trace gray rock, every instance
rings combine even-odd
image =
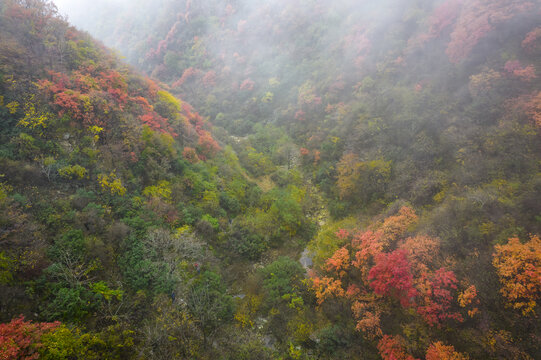
[[[262,339],[264,346],[271,349],[274,349],[274,346],[276,342],[276,340],[273,336],[269,335],[265,335]]]
[[[300,260],[299,261],[301,264],[305,269],[306,270],[310,269],[313,265],[313,255],[307,248],[302,252]]]

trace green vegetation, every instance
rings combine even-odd
[[[92,33],[121,50],[133,67],[127,65],[104,46],[67,23],[47,0],[2,0],[0,8],[0,358],[89,359],[531,359],[539,357],[541,282],[541,98],[539,2],[439,0],[364,2],[349,0],[196,1],[146,0],[85,8],[85,21]]]

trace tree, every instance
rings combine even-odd
[[[226,294],[226,289],[219,274],[209,271],[204,271],[190,286],[187,291],[186,298],[188,309],[193,316],[197,325],[201,330],[204,336],[204,341],[206,345],[206,339],[221,325],[232,319],[234,307],[232,297]]]
[[[366,231],[356,233],[351,240],[351,244],[355,253],[355,258],[352,262],[352,265],[356,268],[360,270],[364,278],[367,278],[371,267],[376,256],[382,252],[385,245],[383,238],[383,233],[381,230],[375,231],[368,230]]]
[[[489,97],[492,95],[494,88],[496,88],[500,81],[503,77],[501,73],[496,71],[492,69],[486,69],[479,73],[470,76],[469,87],[470,92],[472,96],[476,97],[483,96]]]
[[[453,25],[456,19],[460,13],[462,2],[459,0],[447,0],[440,5],[436,8],[434,10],[429,20],[430,27],[429,31],[430,37],[439,37],[445,29]]]
[[[228,243],[234,251],[234,252],[243,257],[245,257],[251,260],[259,260],[261,256],[268,247],[268,238],[252,232],[251,230],[240,225],[235,224],[229,237]]]
[[[152,306],[152,316],[146,323],[141,330],[143,343],[142,352],[145,358],[159,359],[188,358],[192,358],[197,357],[201,341],[202,333],[197,327],[194,320],[185,307],[174,302],[169,296],[163,294],[156,297]]]
[[[453,346],[445,346],[442,342],[438,341],[439,342],[432,343],[427,350],[426,355],[426,360],[468,360],[468,357],[460,353],[456,352]]]
[[[504,66],[504,70],[511,76],[515,77],[521,80],[526,82],[530,82],[537,78],[536,73],[535,67],[532,65],[528,65],[524,67],[521,65],[520,61],[516,60],[511,60],[506,62]]]
[[[109,326],[98,332],[93,332],[83,333],[78,327],[69,327],[63,324],[41,337],[44,345],[40,350],[40,359],[51,360],[63,360],[80,359],[97,360],[106,358],[112,360],[131,359],[135,351],[133,336],[134,332],[126,329],[122,326],[118,324]]]
[[[337,166],[338,177],[337,184],[340,192],[340,196],[342,199],[353,194],[357,186],[357,179],[359,175],[358,173],[361,166],[361,163],[356,155],[352,153],[344,155]]]
[[[126,192],[126,188],[122,184],[121,179],[117,177],[117,176],[113,171],[109,175],[103,174],[98,174],[98,181],[101,187],[103,192],[109,192],[114,195],[124,196]]]
[[[295,261],[288,257],[281,257],[261,270],[261,274],[263,278],[263,287],[267,295],[267,301],[269,306],[275,306],[283,302],[283,296],[289,294],[298,294],[301,287],[301,281],[303,277],[304,271],[299,262]]]
[[[399,212],[395,215],[387,217],[383,222],[378,228],[378,230],[382,231],[382,236],[384,241],[387,246],[403,236],[410,226],[414,225],[417,221],[418,217],[415,212],[415,210],[410,207],[406,206],[402,206],[398,211]]]
[[[422,294],[423,304],[417,307],[417,312],[422,315],[426,322],[432,326],[441,324],[441,322],[447,319],[453,319],[460,322],[464,320],[458,312],[452,312],[451,305],[454,297],[451,291],[456,291],[457,287],[457,280],[453,272],[440,268],[435,272],[430,280],[426,279],[426,285],[422,286],[426,291]]]
[[[475,305],[479,304],[478,294],[475,286],[473,284],[459,294],[458,298],[458,302],[460,307],[464,308],[474,305],[471,309],[468,310],[468,315],[471,317],[475,316],[479,311],[479,310]]]
[[[304,270],[299,262],[287,257],[281,257],[264,268],[260,270],[259,274],[262,278],[264,298],[263,310],[266,310],[269,316],[269,330],[279,339],[287,339],[286,334],[292,334],[292,336],[306,340],[309,335],[311,325],[311,321],[305,318],[306,311],[304,287]]]
[[[404,349],[404,344],[405,342],[403,338],[399,336],[394,336],[384,335],[378,343],[377,347],[380,354],[383,360],[418,360],[412,356],[407,353]]]
[[[335,251],[325,262],[321,269],[321,276],[312,275],[312,285],[318,304],[331,303],[339,304],[345,300],[349,305],[356,323],[356,329],[369,339],[379,338],[384,333],[381,324],[382,315],[394,311],[417,312],[423,320],[432,326],[440,326],[443,321],[451,319],[458,321],[464,320],[459,308],[463,308],[473,317],[477,311],[477,291],[473,285],[459,294],[457,280],[454,273],[443,268],[436,269],[439,263],[440,243],[439,239],[423,235],[410,236],[404,240],[407,231],[418,219],[413,209],[404,206],[395,214],[370,225],[368,231],[351,232],[344,229],[335,232],[335,241],[343,246]],[[398,300],[402,308],[396,308],[388,300]]]
[[[457,19],[456,24],[451,34],[451,39],[446,50],[446,53],[452,63],[458,63],[467,57],[478,43],[482,39],[493,30],[496,25],[512,18],[531,9],[532,4],[528,4],[517,1],[498,0],[489,2],[482,0],[474,0],[463,3],[462,9]]]
[[[294,236],[300,228],[304,219],[304,216],[301,205],[289,194],[280,192],[277,199],[272,204],[269,210],[269,214],[273,220],[274,224],[278,226],[280,231],[289,235]]]
[[[381,159],[369,161],[361,161],[357,155],[352,153],[348,153],[343,156],[337,166],[337,185],[341,199],[352,200],[366,202],[382,197],[384,193],[391,176],[391,161],[385,161]]]
[[[7,360],[16,360],[21,359],[30,360],[39,358],[39,350],[43,345],[42,338],[48,333],[60,326],[60,322],[48,323],[33,323],[30,321],[25,321],[23,315],[5,324],[0,324],[0,358]]]
[[[370,271],[368,277],[371,286],[376,294],[382,296],[390,296],[400,301],[402,307],[407,307],[411,305],[419,292],[413,287],[413,277],[411,273],[411,268],[408,260],[406,251],[399,249],[387,254],[385,253],[378,254],[376,257],[376,264]]]
[[[54,115],[46,111],[40,110],[44,107],[39,105],[37,110],[36,105],[32,102],[27,102],[24,106],[25,117],[19,120],[18,126],[24,127],[33,131],[41,136],[43,135],[46,128],[50,126],[51,122],[55,119]],[[33,101],[33,95],[31,99]]]
[[[340,277],[345,276],[350,266],[350,260],[349,251],[345,246],[335,252],[333,256],[326,261],[327,271],[336,273]]]
[[[541,298],[541,240],[538,235],[531,235],[529,241],[522,243],[517,237],[509,238],[507,244],[495,246],[495,252],[493,255],[493,264],[497,271],[502,287],[500,291],[507,301],[507,306],[521,311],[523,315],[534,315],[536,306]]]
[[[541,27],[537,27],[531,31],[527,34],[522,42],[522,46],[526,52],[533,54],[534,54],[538,51],[541,50]]]
[[[172,85],[173,88],[181,87],[186,81],[196,75],[201,71],[190,66],[189,68],[185,69],[181,77],[175,82]]]
[[[182,154],[183,158],[189,162],[189,163],[194,164],[198,162],[199,160],[195,149],[191,147],[185,147]]]
[[[330,277],[312,277],[312,286],[315,292],[318,304],[322,304],[326,300],[333,297],[338,298],[343,297],[345,293],[343,288],[343,284],[341,280]]]
[[[201,154],[200,158],[203,160],[213,157],[220,149],[220,147],[216,141],[208,131],[203,130],[200,135],[198,142],[199,149]]]

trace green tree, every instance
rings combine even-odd
[[[219,327],[233,318],[234,308],[233,300],[231,296],[227,295],[226,289],[220,276],[212,271],[205,271],[189,286],[186,296],[187,305],[188,309],[195,319],[198,326],[204,334],[204,342],[206,343],[208,337],[214,333]]]

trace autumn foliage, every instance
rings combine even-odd
[[[453,346],[447,346],[442,343],[438,341],[430,345],[430,346],[427,350],[425,360],[466,360],[469,358],[461,353],[456,352]]]
[[[503,0],[493,1],[475,0],[471,1],[459,0],[447,0],[435,7],[428,21],[428,28],[426,32],[410,40],[410,45],[422,45],[428,41],[436,39],[443,40],[445,35],[450,34],[450,40],[447,45],[446,53],[451,63],[459,63],[468,57],[479,43],[493,31],[497,26],[518,16],[532,10],[533,5],[528,2]],[[527,35],[522,44],[527,51],[532,51],[537,47],[536,43],[540,31],[536,28]]]
[[[348,270],[350,266],[350,258],[348,248],[344,247],[335,252],[335,253],[332,257],[328,259],[326,263],[327,271],[336,273],[340,278],[346,275]]]
[[[380,354],[383,360],[419,360],[406,353],[405,348],[404,339],[399,336],[394,336],[384,335],[378,343],[377,347]]]
[[[383,315],[390,312],[389,307],[412,314],[411,310],[418,314],[419,320],[431,327],[439,327],[452,321],[457,322],[465,321],[462,312],[467,312],[468,316],[473,316],[479,311],[476,287],[471,285],[462,291],[455,273],[442,266],[439,239],[424,235],[408,236],[418,218],[414,210],[409,207],[402,207],[396,214],[375,222],[365,231],[352,232],[342,229],[336,232],[336,238],[346,242],[346,245],[338,249],[325,262],[321,270],[322,276],[312,276],[312,283],[318,303],[322,306],[329,302],[344,300],[349,304],[358,329],[365,337],[373,339],[383,336],[378,347],[383,358],[394,359],[409,358],[402,350],[398,338],[385,336],[386,329],[382,327],[381,320]]]
[[[368,277],[371,286],[376,294],[382,296],[389,296],[399,300],[401,305],[407,308],[417,295],[417,291],[413,286],[413,279],[405,250],[396,250],[390,253],[380,253],[375,258],[375,265],[370,271]]]
[[[523,81],[530,82],[536,78],[536,71],[534,65],[528,65],[524,67],[521,64],[517,59],[512,61],[507,61],[504,66],[505,71],[510,75],[519,79]]]
[[[189,162],[193,164],[198,162],[199,160],[195,149],[190,147],[185,147],[182,154],[183,158]]]
[[[173,88],[181,87],[186,81],[195,76],[200,72],[199,70],[192,68],[194,67],[190,67],[186,69],[185,69],[181,77],[175,82],[172,85]]]
[[[141,96],[138,91],[129,90],[124,76],[115,70],[101,71],[93,66],[88,66],[79,69],[69,76],[63,73],[50,71],[50,78],[39,81],[39,88],[49,96],[59,117],[68,116],[75,122],[82,123],[85,127],[98,126],[103,127],[110,131],[119,118],[126,107],[140,113],[139,117],[141,124],[149,126],[152,130],[169,134],[173,136],[178,136],[172,127],[172,119],[165,118],[156,112],[147,99]],[[147,91],[151,92],[154,85],[149,79]]]
[[[5,322],[22,312],[36,319],[59,320],[66,324],[29,322],[20,317],[0,326],[0,360],[26,358],[152,359],[285,358],[414,360],[533,359],[539,352],[539,303],[541,299],[541,246],[540,235],[541,33],[539,0],[392,0],[388,2],[315,0],[103,1],[83,14],[90,31],[121,51],[131,66],[58,16],[51,0],[2,0],[0,4],[0,306]]]
[[[43,345],[41,341],[42,336],[57,328],[60,324],[59,322],[47,323],[33,323],[30,321],[25,321],[23,315],[8,323],[0,324],[0,358],[4,360],[11,360],[24,359],[29,360],[34,359],[38,359],[39,355],[38,351]]]
[[[452,306],[455,297],[454,294],[457,289],[457,280],[453,272],[440,268],[433,274],[431,279],[427,279],[425,283],[425,291],[423,295],[423,305],[419,306],[417,310],[423,317],[427,323],[433,326],[442,324],[445,320],[452,319],[459,322],[463,321],[461,314],[452,310]]]
[[[434,10],[429,20],[430,26],[429,34],[434,37],[437,37],[441,35],[443,31],[452,26],[459,15],[463,1],[461,0],[447,0],[437,7]]]
[[[220,149],[220,147],[216,141],[208,131],[202,130],[199,137],[198,143],[200,150],[201,156],[200,156],[202,160],[209,158],[215,155]]]
[[[502,285],[501,292],[506,300],[509,307],[519,310],[525,315],[533,315],[541,297],[541,241],[538,235],[532,235],[529,240],[523,243],[516,237],[509,239],[507,244],[501,245],[496,245],[493,257],[493,264],[496,268],[498,274]]]
[[[502,0],[493,1],[476,0],[472,1],[464,1],[460,14],[456,20],[456,24],[451,34],[451,39],[446,50],[449,60],[453,63],[458,63],[463,60],[471,53],[474,48],[495,26],[531,9],[533,4],[525,2]]]
[[[529,53],[535,53],[540,50],[541,50],[541,27],[537,27],[528,33],[525,37],[521,44],[524,49]]]

